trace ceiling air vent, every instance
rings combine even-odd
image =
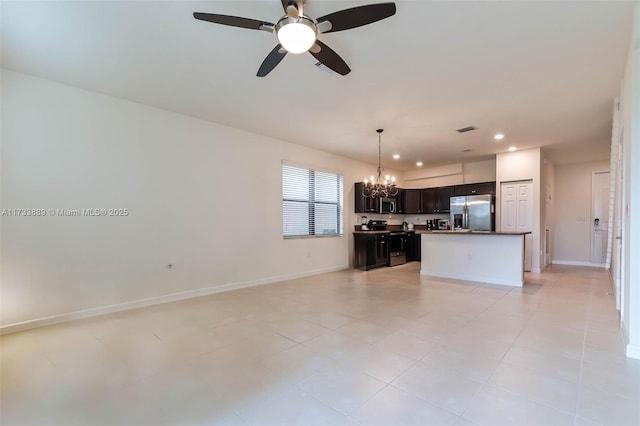
[[[475,130],[478,129],[474,126],[469,126],[467,127],[461,128],[456,130],[457,132],[462,133],[463,133]]]

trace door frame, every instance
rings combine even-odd
[[[617,251],[617,262],[613,265],[614,279],[614,290],[616,294],[616,308],[620,313],[621,319],[624,315],[624,304],[622,303],[625,297],[623,284],[625,277],[625,259],[624,255],[626,242],[624,237],[626,228],[625,223],[626,195],[626,158],[624,126],[621,127],[619,144],[618,159],[618,169],[616,175],[617,182],[616,183],[616,193],[617,214],[614,223],[614,240],[613,249]]]
[[[605,261],[602,263],[593,263],[594,253],[595,229],[594,224],[595,216],[594,207],[596,194],[594,189],[595,187],[595,181],[596,175],[608,173],[609,177],[609,183],[611,179],[610,170],[593,170],[591,173],[591,188],[590,223],[590,261],[594,266],[599,267],[606,267],[606,253],[605,256]],[[604,242],[606,247],[608,240],[608,235]],[[609,217],[614,213],[609,211]],[[608,221],[609,219],[608,216],[606,222],[608,227]],[[605,221],[600,222],[605,224]],[[611,195],[609,192],[609,198]],[[608,199],[606,202],[609,203]]]

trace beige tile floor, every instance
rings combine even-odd
[[[624,347],[607,273],[597,269],[554,266],[540,275],[529,275],[523,289],[419,277],[419,263],[364,272],[349,270],[214,295],[3,336],[1,340],[1,425],[162,425],[166,424],[291,425],[640,425],[640,361],[624,358]]]

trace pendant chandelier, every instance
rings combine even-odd
[[[381,165],[381,135],[384,129],[377,129],[378,137],[378,160],[377,175],[364,180],[363,191],[363,196],[374,198],[378,197],[383,198],[392,197],[398,194],[398,189],[395,183],[395,177],[389,175],[383,176],[384,169]]]

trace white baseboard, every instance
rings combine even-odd
[[[430,272],[426,273],[421,270],[421,275],[425,276],[429,276],[441,278],[445,278],[454,279],[473,282],[478,282],[492,284],[502,285],[516,287],[522,287],[525,282],[518,280],[506,280],[490,278],[482,277],[475,275],[461,275],[457,274],[437,273]]]
[[[596,267],[601,268],[605,268],[605,264],[599,264],[590,262],[578,261],[552,260],[552,264],[562,265],[579,266]]]
[[[630,358],[640,359],[640,346],[637,345],[627,344],[626,349],[626,356]]]
[[[539,273],[541,273],[541,269],[539,268],[530,268],[532,269],[528,272],[535,273],[541,274]]]
[[[316,270],[240,282],[193,290],[146,298],[127,302],[56,315],[0,326],[0,335],[10,334],[40,327],[112,313],[171,302],[181,300],[210,295],[233,290],[305,277],[348,269],[348,265]]]

